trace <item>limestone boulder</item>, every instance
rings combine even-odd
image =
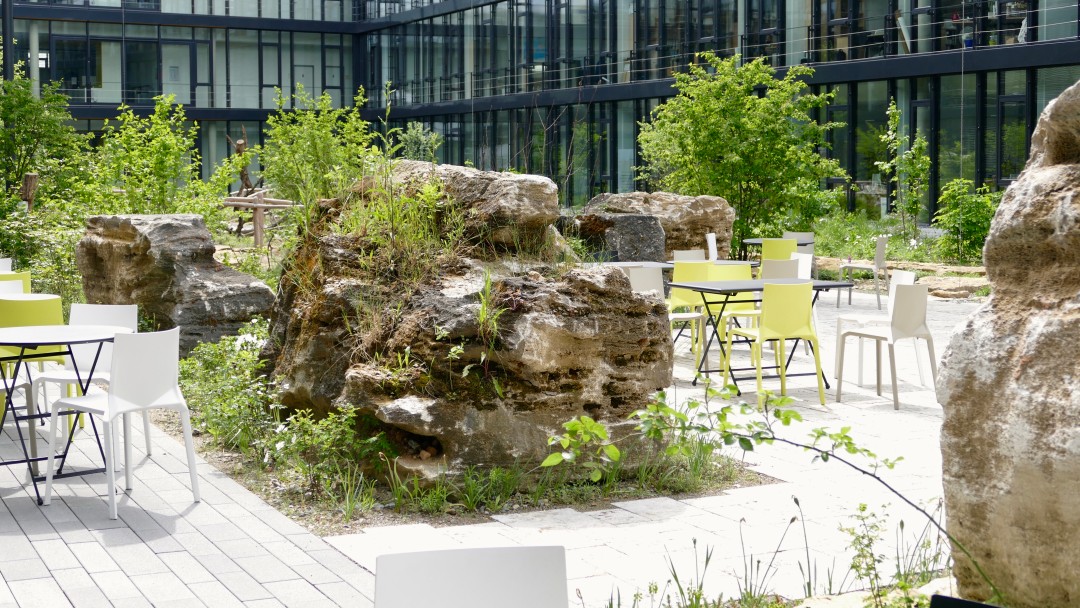
[[[1032,139],[1031,159],[1023,172],[1005,193],[984,248],[984,261],[993,292],[986,303],[954,335],[945,353],[936,393],[945,410],[941,437],[945,497],[949,532],[965,546],[995,585],[1005,593],[1009,606],[1032,608],[1061,608],[1078,605],[1080,586],[1074,565],[1080,561],[1080,506],[1075,495],[1080,483],[1080,359],[1075,355],[1080,333],[1080,83],[1067,90],[1043,111]],[[991,591],[968,559],[954,550],[954,572],[963,596],[987,600]]]
[[[268,286],[255,278],[217,262],[214,258],[215,245],[200,215],[126,215],[94,216],[87,220],[86,233],[76,247],[76,262],[83,279],[83,288],[88,302],[110,304],[138,304],[141,318],[152,320],[157,329],[181,328],[181,351],[186,354],[200,342],[215,341],[224,335],[232,334],[254,317],[269,314],[275,296]]]
[[[706,248],[705,234],[711,232],[716,234],[718,254],[720,260],[729,257],[735,211],[724,198],[713,196],[688,196],[662,192],[648,193],[640,192],[614,194],[607,193],[596,196],[583,208],[582,215],[627,213],[653,215],[659,219],[665,234],[665,260],[671,259],[673,250]]]
[[[605,214],[579,215],[576,227],[577,234],[589,244],[592,249],[605,252],[610,261],[649,261],[662,262],[669,259],[665,245],[665,232],[658,217],[644,214]]]
[[[564,421],[585,414],[615,424],[617,432],[629,430],[625,417],[648,402],[651,394],[671,384],[672,348],[666,310],[659,299],[632,293],[624,273],[612,268],[572,270],[562,278],[548,279],[536,273],[498,278],[492,287],[499,314],[497,339],[486,345],[477,325],[484,274],[478,267],[461,276],[446,278],[414,297],[393,338],[395,353],[409,347],[410,357],[423,364],[409,370],[391,369],[377,362],[356,362],[348,369],[338,406],[353,406],[411,437],[414,449],[429,446],[428,452],[440,459],[430,462],[427,474],[434,474],[439,466],[457,470],[468,464],[510,464],[516,461],[539,463],[549,451],[548,436],[560,433]],[[422,451],[402,458],[398,465],[413,471],[425,470]],[[406,379],[414,387],[423,385],[423,390],[404,389]],[[454,345],[463,347],[457,356],[449,355]]]
[[[552,180],[543,176],[478,170],[473,168],[451,165],[440,165],[422,161],[404,160],[395,163],[392,179],[399,185],[424,183],[433,178],[439,179],[447,196],[466,211],[467,230],[472,234],[494,244],[513,249],[544,242],[548,228],[559,217],[558,188]]]

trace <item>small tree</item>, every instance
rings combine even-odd
[[[65,181],[61,176],[70,159],[81,152],[85,138],[77,134],[71,124],[72,118],[68,110],[67,98],[58,92],[58,84],[48,84],[41,88],[40,97],[34,97],[31,80],[17,74],[15,79],[0,81],[0,144],[0,178],[4,192],[12,196],[17,195],[25,173],[39,172],[44,195],[62,188]]]
[[[783,79],[775,79],[775,70],[760,58],[740,67],[738,56],[723,59],[706,52],[698,56],[702,64],[692,63],[685,74],[676,74],[677,96],[660,105],[653,113],[651,122],[641,124],[639,143],[645,164],[639,172],[656,187],[683,194],[724,196],[737,213],[734,229],[735,247],[741,251],[743,239],[766,232],[776,232],[785,215],[814,217],[824,213],[822,179],[847,175],[836,160],[825,158],[819,151],[826,147],[825,134],[842,123],[818,123],[811,115],[830,101],[832,94],[809,94],[805,80],[814,70],[804,65],[791,66]]]
[[[905,237],[913,239],[917,237],[917,219],[922,200],[929,184],[930,170],[930,160],[927,153],[928,143],[921,134],[917,134],[913,142],[901,129],[901,114],[896,105],[895,100],[891,100],[887,113],[887,131],[880,136],[887,147],[889,154],[888,160],[875,162],[876,166],[889,181],[895,185],[894,208],[901,221],[901,229]]]
[[[958,178],[948,182],[942,190],[939,200],[939,210],[936,216],[936,223],[944,232],[934,245],[938,254],[947,259],[954,259],[960,262],[980,260],[983,246],[988,235],[991,221],[1002,196],[1002,192],[991,192],[988,185],[975,189],[972,181],[966,179]]]
[[[401,157],[408,159],[432,162],[436,162],[436,152],[443,142],[442,136],[418,122],[408,122],[404,131],[399,131],[395,137],[400,147],[399,150]]]

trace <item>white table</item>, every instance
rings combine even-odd
[[[28,362],[40,357],[55,357],[58,353],[54,351],[42,353],[33,352],[36,348],[52,346],[64,347],[59,354],[64,354],[74,361],[71,350],[72,345],[98,344],[98,351],[89,370],[80,370],[73,362],[73,367],[80,387],[84,392],[89,389],[103,344],[112,341],[117,333],[131,333],[130,328],[104,325],[44,325],[0,328],[0,345],[20,351],[17,356],[0,357],[0,363],[14,363],[11,379],[18,379],[21,370],[25,370],[28,381],[30,377]],[[36,457],[36,443],[31,436],[31,455],[19,423],[24,420],[35,421],[48,417],[50,413],[37,413],[31,402],[27,403],[25,414],[21,415],[13,407],[13,396],[10,390],[6,397],[6,409],[0,420],[0,427],[10,411],[13,418],[23,453],[24,459],[0,461],[0,465],[26,464],[30,473],[38,503],[42,504],[36,483],[45,478],[36,474],[35,463],[46,460],[48,456]],[[64,473],[63,466],[74,435],[74,425],[69,432],[55,477],[64,477],[102,471],[102,469]],[[104,463],[104,454],[93,417],[91,422]],[[8,380],[4,364],[0,366],[0,382],[6,385]],[[41,296],[44,294],[21,294],[25,296]]]

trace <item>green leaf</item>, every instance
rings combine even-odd
[[[603,475],[602,471],[599,469],[593,469],[590,474],[590,479],[594,482],[598,482],[602,479]]]
[[[562,453],[557,452],[549,455],[544,459],[540,466],[543,467],[550,467],[555,466],[562,463],[564,460]]]
[[[753,451],[754,447],[753,443],[750,438],[744,437],[739,437],[738,440],[740,448],[745,451]]]
[[[611,461],[616,462],[620,460],[621,454],[619,449],[613,444],[609,444],[604,446],[604,451],[607,456]]]

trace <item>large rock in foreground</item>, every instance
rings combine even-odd
[[[1009,606],[1029,608],[1063,608],[1080,603],[1080,580],[1075,569],[1080,560],[1080,413],[1080,358],[1075,354],[1080,335],[1080,83],[1067,90],[1044,110],[1032,139],[1032,156],[1025,170],[1003,196],[984,249],[984,259],[993,294],[954,337],[945,353],[937,391],[945,413],[942,434],[944,487],[949,532],[966,547],[996,586],[1004,592]],[[960,551],[954,551],[954,572],[963,596],[988,600],[991,590]]]
[[[215,247],[201,216],[186,214],[182,215],[130,215],[96,216],[87,219],[87,231],[76,247],[77,264],[83,279],[83,288],[88,302],[110,304],[138,304],[141,318],[151,320],[157,329],[181,328],[181,351],[187,353],[200,342],[215,341],[225,335],[236,333],[239,328],[256,316],[268,315],[274,301],[274,294],[267,285],[250,276],[223,265],[213,258]]]
[[[688,196],[662,192],[648,193],[640,192],[614,194],[606,193],[595,197],[582,209],[581,216],[613,214],[641,214],[657,216],[664,231],[665,260],[672,259],[672,250],[702,249],[706,247],[705,235],[710,232],[715,233],[719,259],[729,258],[735,212],[724,198],[713,196]]]

